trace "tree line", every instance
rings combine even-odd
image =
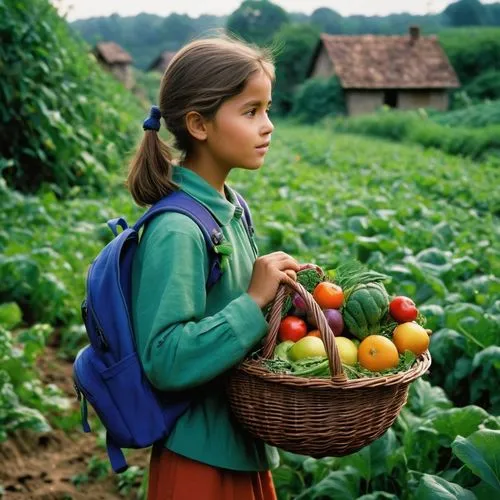
[[[122,17],[116,14],[106,17],[100,17],[76,21],[70,24],[88,43],[93,44],[100,40],[113,40],[127,50],[133,56],[135,67],[145,70],[163,50],[175,51],[192,38],[206,34],[218,29],[226,29],[249,41],[261,44],[270,43],[280,29],[286,26],[295,25],[318,32],[334,34],[402,34],[407,32],[409,24],[418,24],[424,34],[437,33],[443,29],[451,27],[474,26],[500,26],[500,3],[483,4],[478,0],[460,0],[451,4],[439,14],[415,15],[406,13],[383,16],[366,16],[362,15],[344,16],[329,8],[318,8],[311,15],[289,12],[267,0],[245,0],[233,13],[227,16],[202,15],[196,18],[175,13],[165,17],[144,13],[131,17]]]

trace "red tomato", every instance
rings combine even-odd
[[[389,306],[390,314],[398,323],[402,323],[414,321],[418,315],[418,310],[413,300],[407,297],[403,296],[397,296],[391,301]]]
[[[298,317],[294,316],[286,316],[281,322],[279,327],[278,334],[280,341],[284,341],[289,340],[295,342],[299,340],[304,337],[307,333],[307,325],[305,321]]]

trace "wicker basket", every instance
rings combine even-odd
[[[408,387],[411,382],[425,373],[431,364],[431,358],[428,351],[419,356],[411,369],[394,375],[348,380],[344,373],[333,334],[319,306],[302,285],[291,280],[279,289],[268,318],[269,332],[265,339],[261,359],[246,359],[232,371],[228,380],[227,390],[232,411],[238,420],[251,434],[267,443],[287,451],[319,458],[327,456],[342,456],[353,453],[371,443],[383,434],[393,423],[407,399]],[[272,357],[277,337],[283,303],[287,295],[294,291],[298,292],[315,318],[322,336],[329,359],[331,379],[305,378],[282,374],[274,374],[266,369],[260,361]]]

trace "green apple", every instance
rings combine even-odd
[[[320,338],[312,336],[306,336],[296,342],[288,351],[288,356],[292,361],[296,361],[302,359],[310,357],[327,357],[327,355],[323,342]]]

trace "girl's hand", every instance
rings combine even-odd
[[[252,276],[248,290],[248,294],[254,299],[261,309],[265,307],[275,298],[278,288],[282,281],[288,278],[296,280],[296,274],[300,269],[300,265],[294,258],[283,252],[279,251],[257,258],[254,264]]]

